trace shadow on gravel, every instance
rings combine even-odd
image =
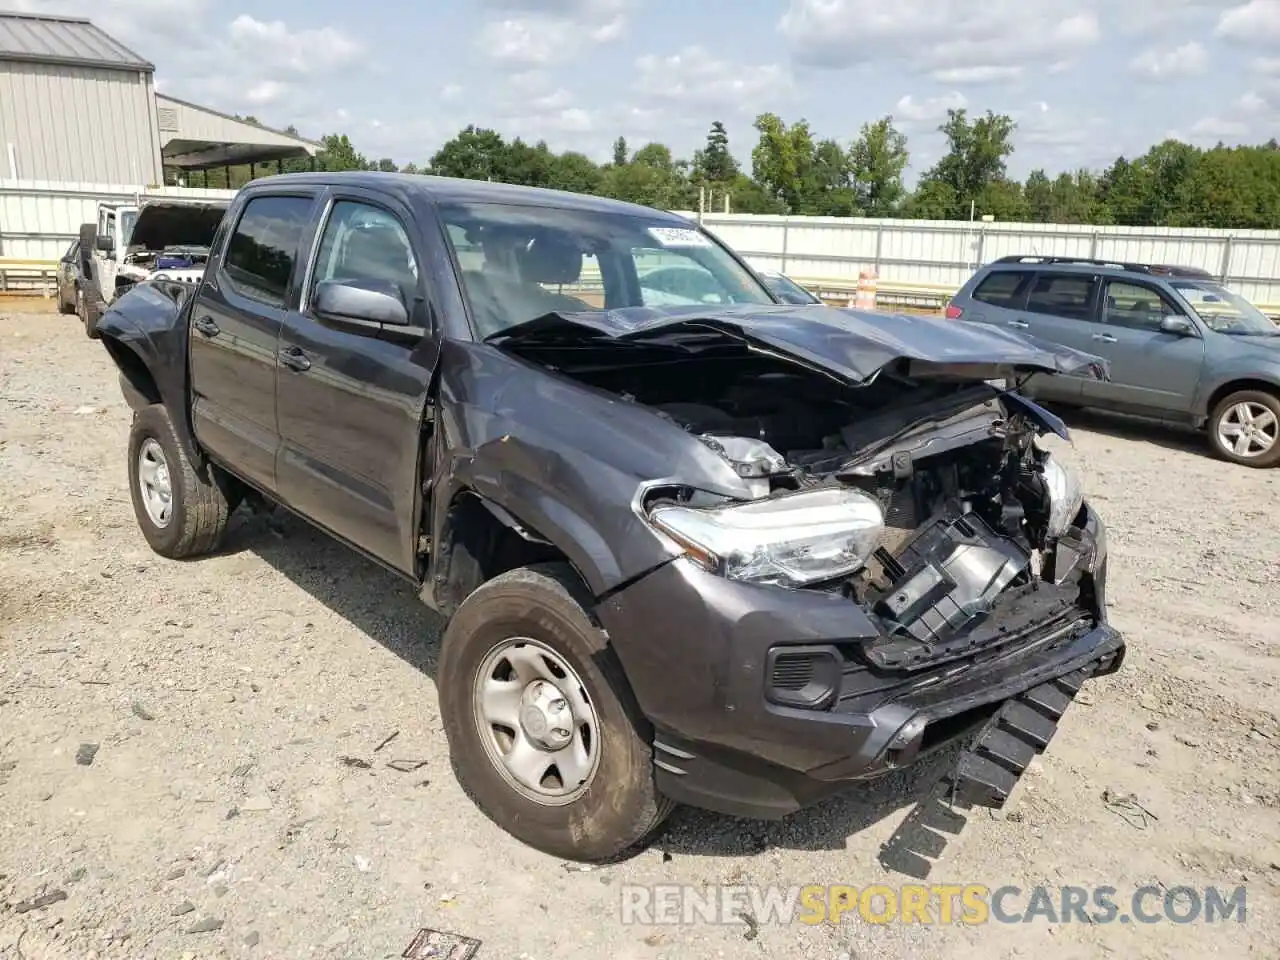
[[[434,681],[439,642],[444,621],[419,601],[412,585],[306,523],[283,512],[275,516],[253,515],[242,507],[220,553],[229,554],[247,551],[259,556],[298,587]]]
[[[1168,449],[1210,457],[1214,456],[1204,433],[1185,425],[1089,408],[1066,409],[1054,406],[1053,411],[1065,421],[1069,428],[1085,430],[1119,439],[1146,442]]]
[[[269,516],[240,511],[220,553],[251,552],[275,568],[299,588],[434,681],[443,619],[426,608],[407,582],[287,513]],[[813,851],[846,849],[850,837],[906,809],[932,810],[931,796],[941,778],[955,765],[958,747],[944,750],[912,767],[851,788],[848,792],[778,821],[758,821],[735,818],[689,808],[679,808],[647,847],[671,856],[750,857],[771,849]],[[966,820],[958,809],[930,819],[932,827],[956,835]],[[887,861],[886,849],[902,845],[901,834],[917,814],[912,814],[881,852],[883,866],[914,875],[914,869]],[[909,851],[930,858],[939,857],[943,848],[930,840],[931,849]]]

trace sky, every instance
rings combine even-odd
[[[944,145],[936,130],[950,106],[1009,114],[1018,122],[1011,174],[1104,167],[1121,154],[1133,156],[1167,136],[1201,144],[1263,142],[1280,134],[1280,0],[459,0],[277,0],[262,6],[219,0],[7,0],[5,8],[87,17],[154,64],[160,91],[226,112],[254,115],[270,126],[294,125],[306,136],[345,132],[366,156],[422,165],[443,142],[470,123],[607,161],[615,137],[625,136],[633,148],[656,139],[685,157],[702,144],[713,119],[725,122],[732,152],[749,168],[755,115],[771,110],[790,122],[806,118],[816,135],[850,143],[864,123],[889,114],[910,139],[912,179],[938,159]]]

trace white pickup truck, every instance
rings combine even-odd
[[[102,312],[124,291],[142,280],[157,279],[197,282],[203,274],[208,251],[227,205],[226,201],[159,197],[142,199],[137,204],[98,203],[96,223],[84,223],[80,229],[80,264],[76,301],[77,311],[90,338],[97,338],[96,323]]]

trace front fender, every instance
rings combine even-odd
[[[99,320],[98,327],[104,345],[123,378],[137,394],[151,403],[158,399],[166,408],[187,454],[194,464],[203,464],[203,457],[194,438],[189,407],[189,383],[187,359],[188,313],[194,287],[188,284],[147,282],[136,285],[112,304]]]

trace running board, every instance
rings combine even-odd
[[[920,879],[925,879],[949,842],[944,834],[958,835],[967,820],[962,812],[977,807],[999,809],[1007,802],[1019,780],[1035,757],[1047,749],[1059,722],[1091,671],[1086,667],[1036,687],[1007,701],[970,741],[951,769],[937,780],[881,848],[878,859],[883,867]]]

